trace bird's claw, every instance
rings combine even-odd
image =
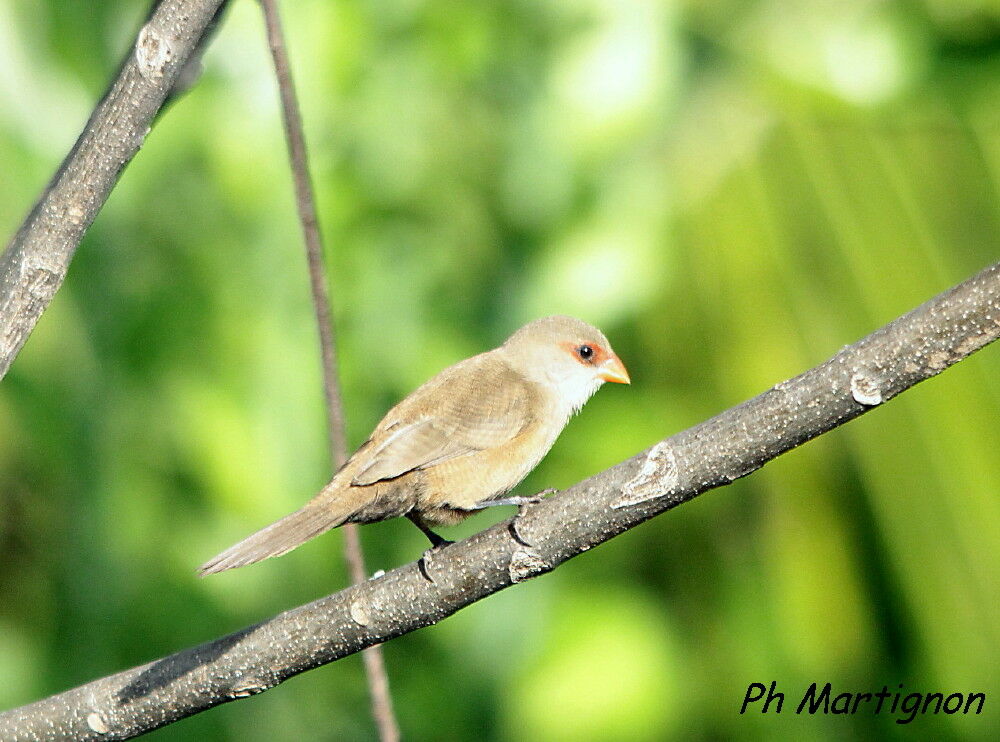
[[[429,548],[424,551],[421,557],[418,561],[418,567],[423,577],[430,583],[435,584],[435,580],[430,575],[430,568],[434,555],[446,547],[455,542],[438,537],[439,540]]]
[[[545,496],[557,492],[556,488],[548,488],[539,492],[532,496],[512,498],[518,501],[510,504],[516,504],[518,508],[518,512],[510,522],[508,529],[513,539],[520,544],[526,547],[534,546],[524,538],[520,533],[517,527],[518,522],[528,508],[543,501]]]

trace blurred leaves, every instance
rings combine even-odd
[[[494,345],[526,319],[550,312],[576,313],[604,328],[633,375],[633,387],[601,390],[521,489],[565,486],[801,371],[997,258],[1000,229],[1000,9],[990,0],[697,0],[461,3],[454,0],[302,2],[284,8],[326,237],[351,440],[358,444],[389,406],[443,366]],[[203,558],[304,502],[328,477],[315,335],[274,89],[257,5],[234,2],[208,54],[203,80],[162,117],[82,245],[66,283],[0,388],[0,670],[0,708],[14,706],[256,621],[345,584],[337,535],[326,536],[281,559],[205,582],[192,575]],[[774,680],[793,691],[830,680],[838,690],[999,691],[1000,356],[990,348],[890,405],[556,571],[385,648],[403,728],[414,739],[892,738],[903,734],[888,716],[837,718],[737,715],[747,684]],[[0,229],[11,235],[81,128],[149,8],[137,0],[107,8],[63,1],[0,0]],[[360,662],[340,662],[257,698],[221,708],[155,733],[161,739],[371,739]],[[388,568],[418,556],[423,538],[406,522],[364,528],[370,568]],[[992,740],[997,717],[918,717],[922,737]],[[468,535],[499,516],[479,514],[450,535]]]

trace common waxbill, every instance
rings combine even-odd
[[[433,525],[451,525],[488,505],[518,503],[525,498],[501,499],[539,463],[569,420],[605,381],[629,384],[629,375],[602,332],[585,322],[565,315],[538,319],[517,330],[499,348],[466,359],[440,372],[391,409],[370,436],[322,490],[300,509],[253,534],[202,565],[199,572],[205,575],[255,563],[287,552],[327,530],[348,523],[367,523],[399,516],[408,516],[435,544],[446,543],[429,529]]]

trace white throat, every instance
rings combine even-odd
[[[567,420],[581,409],[584,405],[596,392],[604,382],[596,374],[589,372],[589,369],[581,368],[579,373],[563,374],[548,374],[545,380],[546,384],[556,392],[555,397],[558,401],[555,414],[563,419]]]

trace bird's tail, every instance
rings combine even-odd
[[[344,523],[358,509],[358,502],[344,502],[353,498],[333,498],[325,491],[300,509],[263,528],[222,552],[199,567],[198,574],[204,576],[256,563],[265,559],[285,554],[312,538]]]

